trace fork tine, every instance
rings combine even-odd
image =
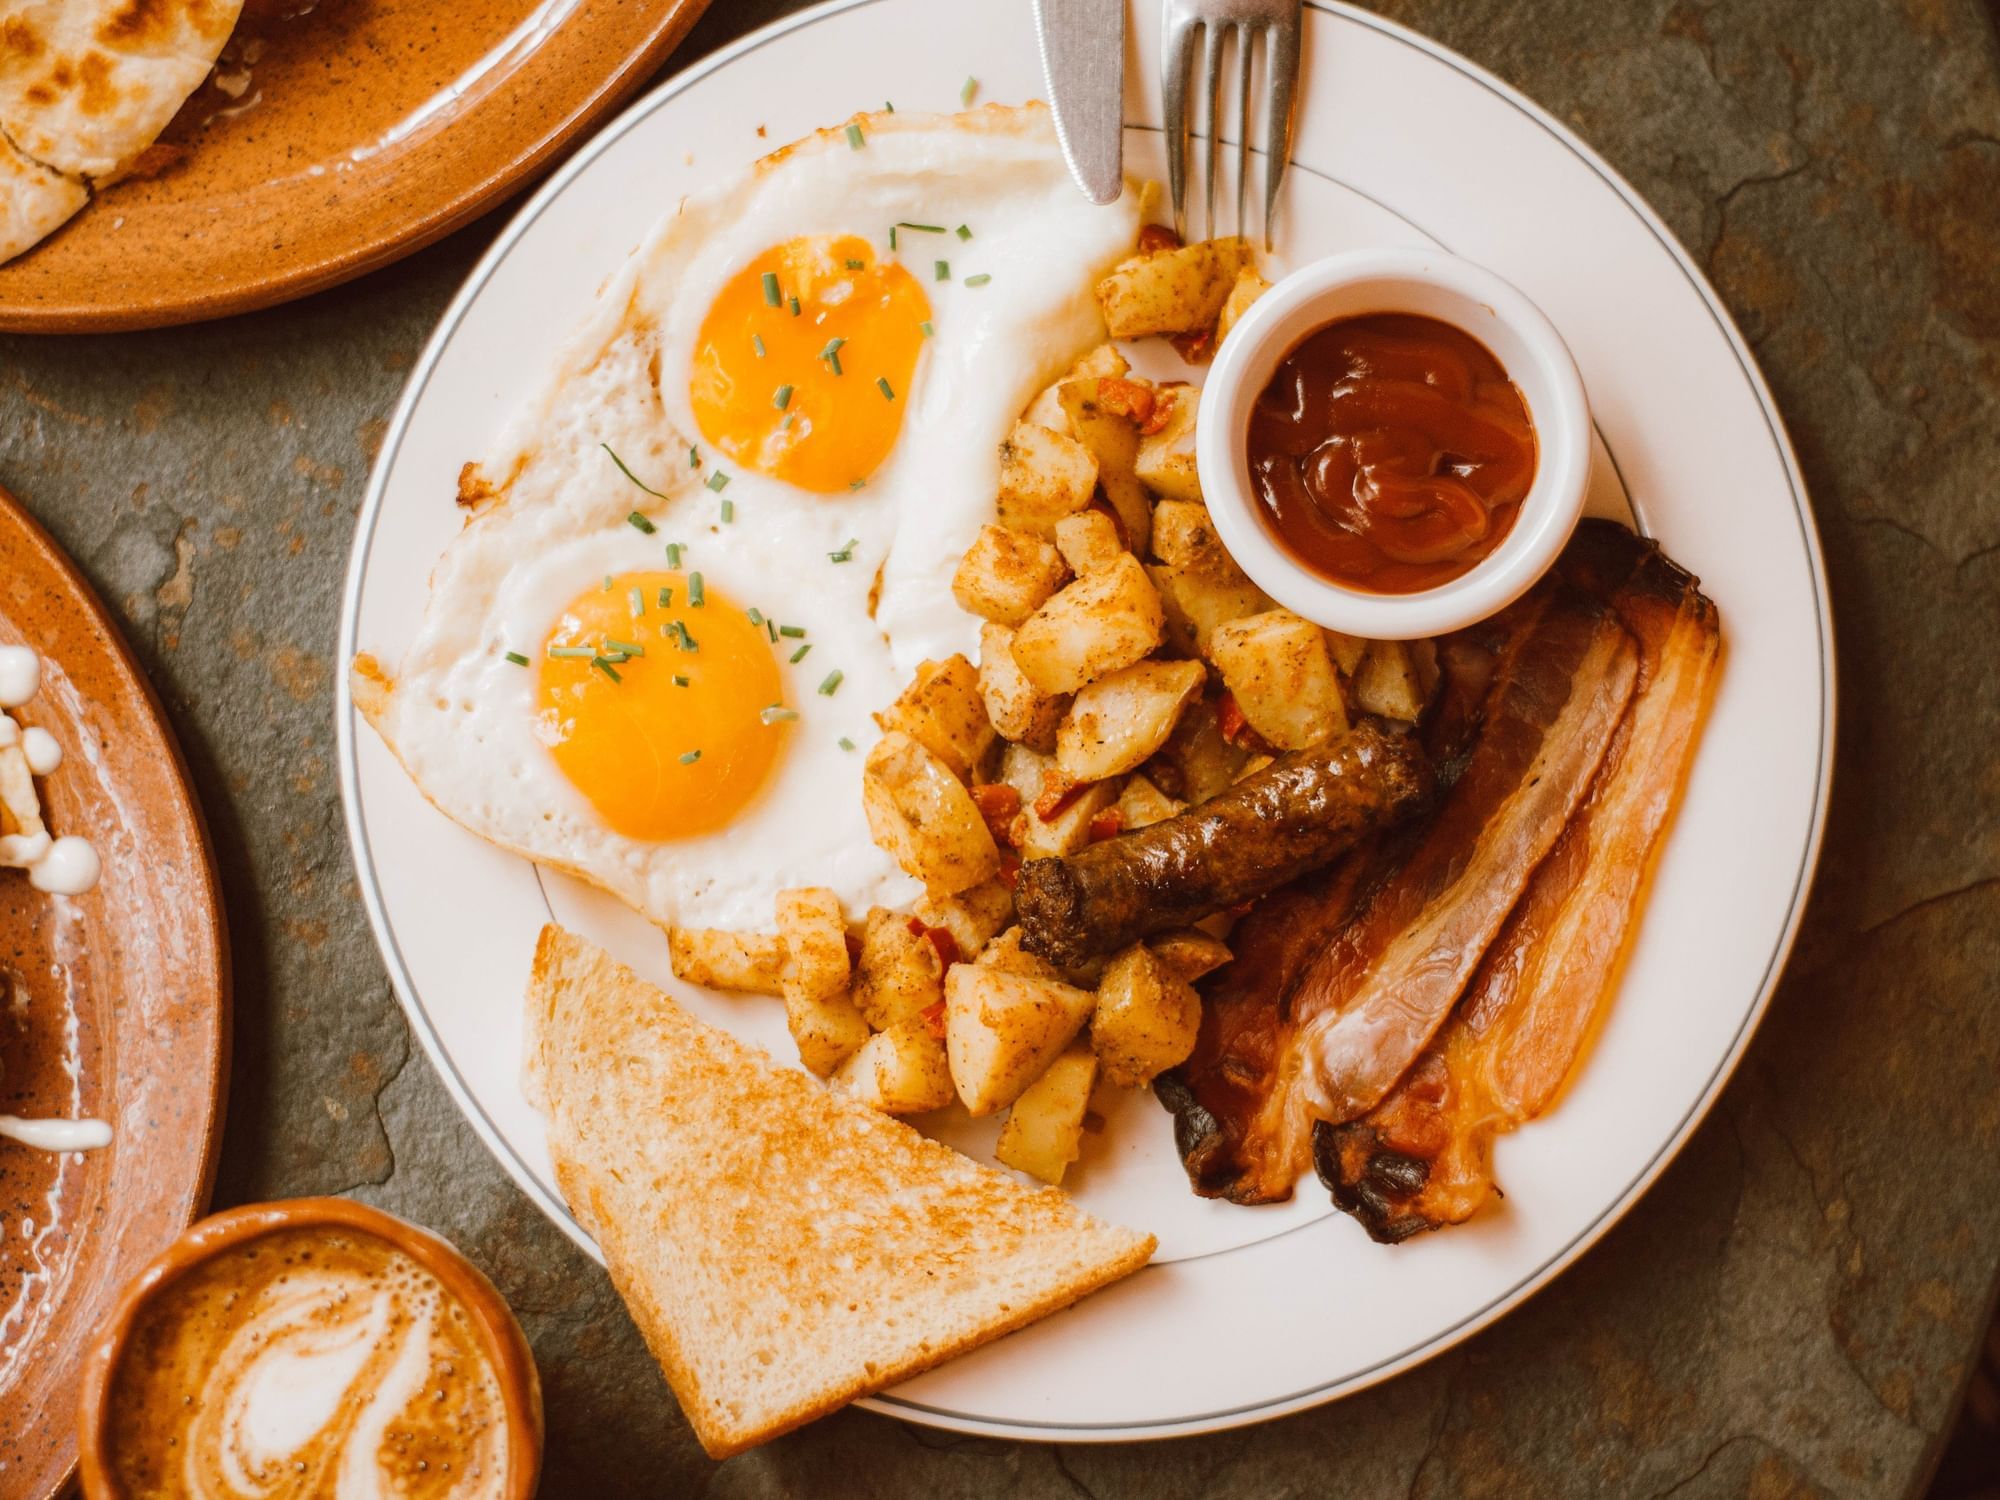
[[[1229,28],[1223,24],[1209,22],[1204,24],[1204,66],[1206,85],[1206,106],[1205,237],[1214,238],[1216,233],[1216,181],[1220,128],[1219,110],[1223,47]]]
[[[1162,69],[1163,107],[1170,193],[1176,234],[1186,235],[1186,184],[1189,141],[1187,102],[1194,27],[1170,0],[1166,7]]]
[[[1236,233],[1247,238],[1249,226],[1247,218],[1247,188],[1250,171],[1249,138],[1253,121],[1253,109],[1251,96],[1253,52],[1256,33],[1247,22],[1236,26],[1239,54],[1239,123],[1236,159],[1236,194],[1235,215]]]
[[[1295,124],[1296,86],[1300,63],[1302,17],[1298,6],[1292,6],[1287,15],[1273,22],[1267,32],[1267,69],[1270,85],[1264,214],[1264,238],[1266,251],[1272,248],[1274,215],[1283,176],[1289,161]]]

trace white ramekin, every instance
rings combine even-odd
[[[1545,315],[1515,287],[1484,268],[1437,250],[1379,249],[1339,254],[1303,267],[1276,283],[1233,326],[1204,384],[1198,414],[1196,454],[1203,494],[1221,538],[1248,576],[1281,605],[1326,627],[1366,638],[1409,639],[1436,635],[1488,617],[1524,593],[1556,559],[1581,514],[1588,481],[1591,425],[1584,390],[1570,351]],[[1537,434],[1538,460],[1534,481],[1505,540],[1466,574],[1438,587],[1411,594],[1381,594],[1342,586],[1316,575],[1280,545],[1251,486],[1246,449],[1249,414],[1280,362],[1306,335],[1338,319],[1377,313],[1426,315],[1465,330],[1490,350],[1520,390]]]

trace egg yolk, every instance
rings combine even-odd
[[[931,310],[923,288],[902,264],[877,261],[872,246],[858,236],[800,237],[766,251],[740,270],[717,295],[701,326],[691,372],[691,402],[698,425],[710,444],[739,463],[808,491],[822,493],[844,492],[869,475],[893,450]]]
[[[576,596],[548,632],[538,670],[538,732],[564,775],[616,832],[638,840],[665,841],[707,833],[726,826],[757,796],[790,737],[774,649],[764,625],[752,624],[744,610],[712,589],[696,589],[699,573],[649,571],[623,574]]]

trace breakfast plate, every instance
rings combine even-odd
[[[1747,1044],[1789,950],[1819,847],[1833,732],[1830,623],[1813,522],[1780,421],[1748,351],[1712,292],[1652,212],[1569,132],[1504,85],[1420,37],[1358,10],[1309,6],[1297,147],[1274,247],[1280,267],[1359,247],[1436,246],[1493,269],[1540,304],[1575,354],[1596,420],[1587,510],[1633,522],[1699,577],[1725,622],[1724,662],[1706,729],[1614,1007],[1559,1110],[1497,1146],[1507,1198],[1459,1229],[1389,1248],[1372,1243],[1309,1182],[1287,1204],[1246,1209],[1190,1195],[1166,1114],[1144,1093],[1129,1094],[1070,1183],[1087,1210],[1158,1235],[1154,1265],[1083,1305],[871,1399],[874,1409],[941,1427],[1046,1441],[1122,1440],[1216,1429],[1296,1410],[1351,1392],[1429,1357],[1505,1313],[1583,1253],[1652,1182],[1705,1113]],[[398,408],[361,517],[342,620],[341,653],[398,656],[419,630],[431,563],[459,531],[459,475],[538,385],[603,284],[674,200],[858,109],[956,110],[965,96],[1016,102],[1041,92],[1033,30],[1015,5],[926,6],[919,0],[838,0],[757,34],[643,99],[539,193],[495,246],[446,315]],[[780,1011],[675,985],[661,931],[608,896],[493,849],[434,810],[377,738],[359,732],[350,691],[340,709],[342,783],[362,892],[397,990],[423,1046],[489,1147],[524,1190],[584,1248],[594,1249],[555,1188],[541,1120],[521,1092],[520,993],[542,924],[552,919],[598,943],[702,1017],[789,1058]],[[1127,172],[1165,176],[1156,96],[1136,88],[1128,101]],[[1149,79],[1158,38],[1140,6],[1130,68]],[[976,1157],[991,1156],[992,1128],[972,1121],[945,1133]],[[747,854],[783,874],[788,847],[776,836]],[[1200,1380],[1186,1378],[1187,1349],[1202,1350]]]
[[[0,490],[0,566],[8,580],[0,645],[31,648],[41,656],[40,688],[18,712],[21,724],[53,734],[63,758],[41,781],[41,800],[52,830],[87,839],[102,861],[96,889],[72,898],[37,891],[22,871],[0,870],[0,936],[7,954],[0,1014],[0,1115],[44,1120],[95,1117],[110,1126],[110,1144],[102,1150],[51,1152],[0,1137],[0,1189],[10,1209],[0,1233],[0,1491],[23,1498],[53,1495],[65,1484],[76,1459],[75,1407],[85,1347],[127,1281],[205,1206],[215,1163],[228,1060],[227,953],[217,883],[193,790],[155,696],[88,584],[14,498]]]
[[[628,6],[573,0],[378,0],[374,3],[250,0],[210,78],[189,97],[139,170],[109,188],[49,240],[0,269],[0,329],[33,332],[101,331],[171,325],[263,307],[326,288],[419,249],[476,218],[627,96],[657,67],[705,9],[706,0]]]

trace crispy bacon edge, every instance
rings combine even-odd
[[[1469,1219],[1496,1190],[1491,1167],[1492,1140],[1543,1114],[1572,1075],[1613,996],[1665,832],[1684,785],[1720,661],[1720,617],[1693,577],[1623,528],[1588,522],[1563,564],[1569,580],[1605,598],[1641,645],[1640,686],[1584,807],[1577,812],[1493,944],[1451,1020],[1391,1094],[1363,1119],[1314,1129],[1314,1164],[1336,1203],[1382,1243]]]

